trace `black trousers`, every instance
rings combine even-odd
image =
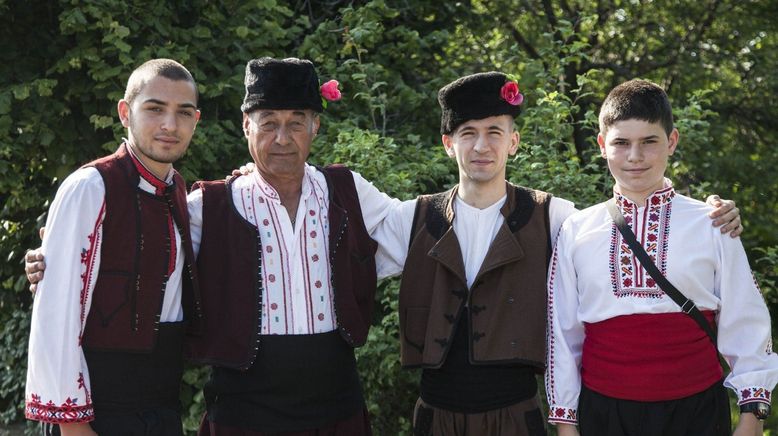
[[[99,436],[183,436],[180,412],[176,410],[160,408],[154,408],[135,412],[122,414],[109,412],[97,415],[97,419],[89,424]],[[60,436],[59,425],[43,424],[43,436]]]
[[[582,436],[727,436],[731,434],[731,424],[728,395],[720,380],[708,389],[694,395],[676,400],[653,402],[630,401],[607,397],[582,386],[579,402],[578,413],[579,431]]]
[[[183,366],[182,350],[185,326],[183,322],[160,323],[156,346],[148,353],[132,353],[117,351],[99,351],[84,349],[90,375],[92,397],[95,413],[95,420],[89,423],[99,436],[183,436],[179,397]],[[60,436],[59,425],[43,425],[44,436]]]

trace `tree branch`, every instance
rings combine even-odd
[[[510,26],[510,31],[513,38],[529,55],[532,59],[538,60],[542,59],[542,58],[533,45],[529,43],[519,31],[514,26]],[[544,67],[546,64],[544,60]]]

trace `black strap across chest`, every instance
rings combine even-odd
[[[615,197],[606,202],[606,206],[618,229],[634,254],[639,260],[643,267],[656,282],[665,294],[669,296],[674,302],[680,306],[682,311],[691,317],[703,330],[708,335],[715,346],[717,343],[717,335],[693,301],[688,298],[666,279],[646,252],[642,245],[637,240],[633,232],[627,224],[616,203]]]

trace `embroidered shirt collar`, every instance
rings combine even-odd
[[[647,197],[644,204],[639,206],[623,195],[614,188],[614,197],[616,198],[617,204],[621,209],[627,209],[652,206],[652,207],[661,206],[670,202],[671,202],[675,195],[675,193],[672,182],[668,178],[664,178],[664,186]]]
[[[280,202],[280,197],[276,189],[262,177],[262,176],[256,169],[252,172],[252,176],[261,193],[261,195],[267,199],[277,201],[275,202]],[[302,182],[301,193],[301,200],[307,199],[313,191],[313,175],[316,170],[316,168],[306,163]]]

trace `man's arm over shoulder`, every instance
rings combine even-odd
[[[376,265],[379,278],[389,277],[401,273],[406,259],[412,223],[416,205],[416,200],[401,201],[382,192],[356,172],[352,172],[360,203],[366,227],[371,236],[378,244],[378,250],[376,254]]]
[[[557,197],[552,197],[549,206],[549,215],[551,238],[552,246],[554,244],[564,221],[571,215],[577,211],[574,203],[565,199]]]
[[[94,412],[91,404],[89,374],[81,346],[81,338],[89,309],[100,263],[100,245],[102,238],[102,222],[105,216],[104,185],[98,172],[92,168],[85,168],[75,172],[64,181],[49,209],[42,249],[48,263],[45,277],[40,283],[33,305],[29,348],[25,414],[27,418],[51,423],[74,422],[87,422],[94,419]]]
[[[202,238],[203,212],[203,194],[201,189],[193,189],[187,196],[187,204],[190,226],[190,234],[195,258],[197,258]]]

